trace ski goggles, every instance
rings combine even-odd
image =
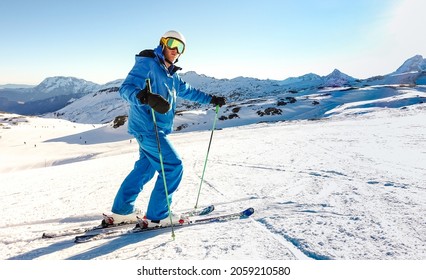
[[[161,40],[164,46],[165,45],[167,48],[172,49],[176,49],[179,54],[181,54],[184,52],[185,48],[185,44],[181,41],[179,39],[168,37],[170,38],[164,38],[164,36]]]

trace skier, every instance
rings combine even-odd
[[[227,102],[224,97],[210,95],[194,88],[182,80],[176,72],[182,69],[175,64],[185,50],[186,41],[183,35],[179,32],[171,30],[167,32],[161,37],[159,45],[153,50],[142,50],[135,58],[135,64],[122,84],[119,90],[120,96],[129,103],[128,130],[136,139],[139,145],[139,158],[135,163],[133,170],[129,173],[122,183],[116,195],[112,208],[112,214],[105,219],[110,223],[116,224],[137,222],[137,216],[143,217],[143,213],[134,207],[135,201],[146,183],[158,172],[158,176],[147,207],[145,217],[154,226],[170,223],[170,216],[173,223],[177,223],[182,217],[177,213],[169,213],[169,209],[164,184],[156,135],[151,108],[156,111],[155,115],[165,174],[169,202],[171,202],[173,194],[178,187],[183,175],[183,169],[182,160],[172,145],[167,136],[172,130],[176,107],[176,96],[204,104],[223,105]],[[146,79],[150,80],[152,93],[146,84]]]

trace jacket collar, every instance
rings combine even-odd
[[[160,63],[162,63],[165,67],[165,58],[163,53],[163,49],[161,45],[159,45],[154,49],[154,53],[157,58],[159,59]],[[178,71],[183,69],[182,68],[175,65],[176,64],[171,64],[169,68],[167,68],[170,74],[172,75]],[[176,61],[177,63],[177,60]]]

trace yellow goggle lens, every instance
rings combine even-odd
[[[181,54],[184,52],[185,46],[183,42],[175,38],[165,38],[164,37],[163,42],[169,49],[174,49],[176,48],[178,53]]]

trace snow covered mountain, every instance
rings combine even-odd
[[[424,58],[420,55],[417,55],[413,57],[404,62],[402,66],[401,66],[394,72],[395,74],[397,73],[416,72],[422,72],[426,71],[426,59],[422,59]]]
[[[7,91],[0,91],[0,96],[6,97],[9,101],[16,101],[25,102],[41,100],[46,99],[60,95],[84,94],[98,90],[100,87],[100,85],[82,79],[78,79],[73,77],[68,77],[58,76],[44,79],[39,85],[29,88],[18,88],[10,89]]]
[[[363,80],[356,79],[336,69],[328,75],[322,76],[312,73],[297,77],[291,77],[282,81],[240,77],[232,79],[218,79],[198,74],[193,71],[181,74],[181,78],[193,86],[211,94],[223,95],[227,97],[229,105],[225,108],[232,113],[221,116],[223,121],[227,121],[231,118],[234,122],[242,117],[238,113],[238,108],[249,107],[254,114],[262,118],[257,121],[267,121],[268,116],[273,116],[273,120],[289,120],[287,112],[297,110],[306,118],[318,118],[329,109],[342,105],[338,100],[345,101],[344,96],[348,96],[351,101],[362,101],[366,94],[357,94],[362,89],[367,90],[371,86],[381,86],[392,85],[405,86],[426,85],[426,60],[419,54],[405,61],[396,71],[386,75],[373,77]],[[10,89],[0,90],[0,111],[4,111],[30,115],[41,114],[58,117],[81,123],[102,123],[111,121],[118,116],[125,115],[127,111],[127,105],[118,97],[118,88],[123,80],[117,80],[103,85],[99,85],[80,79],[68,77],[53,77],[45,80],[38,86],[27,89]],[[178,111],[185,111],[203,108],[198,104],[179,99],[178,104]],[[179,128],[190,126],[192,124],[178,123]],[[383,93],[376,90],[377,98],[382,98]],[[390,90],[385,90],[384,97],[389,97]],[[393,94],[398,95],[399,91],[394,89]],[[375,98],[368,93],[370,100]],[[305,111],[312,112],[308,115]],[[327,99],[326,105],[323,100]],[[287,106],[284,111],[283,106]]]
[[[322,86],[327,87],[336,87],[347,86],[352,84],[357,81],[356,80],[356,79],[345,74],[341,72],[337,69],[336,68],[333,72],[323,78],[323,82]]]
[[[417,55],[407,60],[395,71],[391,73],[384,76],[380,76],[372,77],[363,81],[365,85],[366,84],[376,85],[383,84],[404,84],[413,86],[414,85],[426,85],[426,60],[421,55]]]
[[[388,75],[385,81],[395,83],[401,83],[413,85],[418,84],[425,84],[426,70],[426,59],[419,55],[416,55],[405,62],[394,72]]]
[[[85,80],[72,77],[65,77],[59,76],[44,79],[38,86],[27,88],[14,88],[0,89],[0,110],[10,112],[23,114],[34,115],[55,111],[67,105],[70,100],[75,100],[82,97],[87,94],[103,88],[103,86]]]
[[[47,78],[41,83],[33,89],[33,93],[30,100],[34,100],[43,99],[49,97],[66,93],[69,94],[78,94],[96,91],[100,87],[97,84],[81,79],[70,77],[53,77],[51,78]]]
[[[26,88],[30,88],[34,87],[32,85],[18,84],[6,84],[4,85],[0,85],[0,89],[17,89]]]
[[[126,115],[129,107],[119,95],[118,92],[119,87],[117,85],[104,89],[102,89],[92,94],[88,94],[80,99],[74,100],[67,106],[53,113],[48,114],[45,116],[51,116],[69,120],[81,123],[104,123],[109,122],[118,116]]]
[[[312,73],[298,77],[289,78],[283,81],[265,80],[240,77],[233,79],[217,79],[192,72],[181,74],[182,78],[193,86],[201,89],[210,94],[219,94],[227,97],[229,103],[220,110],[218,126],[223,128],[262,122],[271,122],[301,119],[318,119],[343,112],[338,108],[349,108],[361,110],[367,110],[372,107],[401,107],[419,103],[426,101],[425,88],[421,85],[415,87],[413,92],[413,81],[418,82],[423,73],[419,65],[424,65],[424,60],[420,55],[406,61],[397,71],[375,80],[358,80],[343,73],[336,69],[328,75],[322,77]],[[128,105],[119,97],[118,90],[121,80],[116,80],[110,87],[85,96],[75,101],[63,108],[45,116],[52,117],[57,117],[80,123],[105,123],[113,121],[117,116],[127,116]],[[174,127],[178,131],[188,131],[208,129],[209,119],[213,118],[211,107],[182,100],[178,100],[178,111]]]

